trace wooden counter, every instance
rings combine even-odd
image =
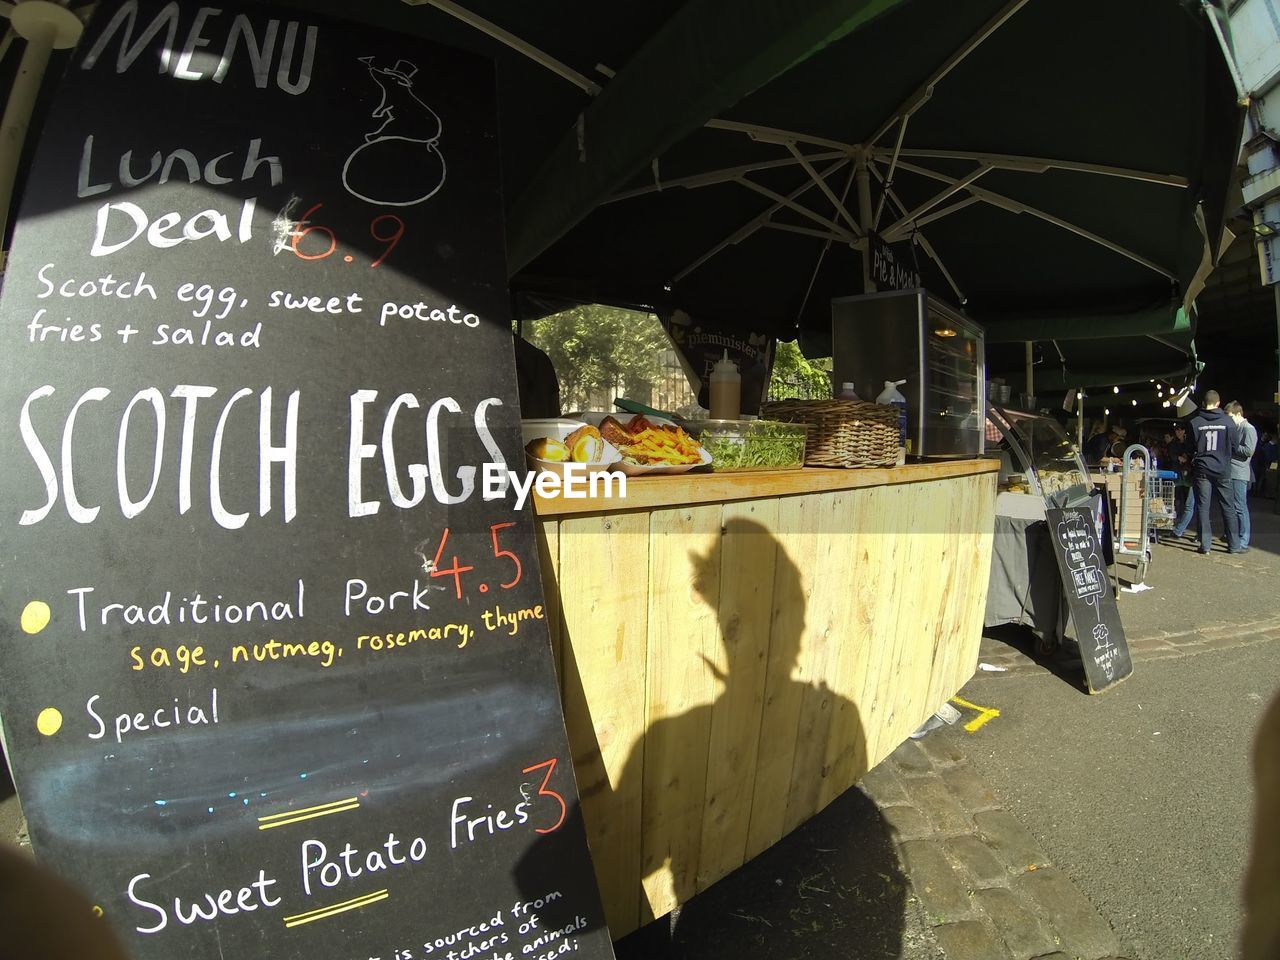
[[[975,669],[988,580],[998,463],[990,460],[876,470],[822,470],[653,478],[629,482],[626,501],[543,501],[538,504],[550,626],[588,837],[612,933],[616,938],[683,902],[771,845],[829,803],[896,747],[971,676]]]

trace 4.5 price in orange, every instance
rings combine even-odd
[[[461,600],[463,596],[463,575],[474,571],[476,566],[463,564],[457,555],[453,555],[448,558],[450,565],[445,567],[445,552],[449,542],[450,529],[445,527],[430,566],[429,576],[433,578],[453,577],[456,597]],[[503,560],[509,565],[510,578],[498,584],[503,589],[511,589],[520,583],[523,573],[523,565],[518,556],[501,545],[500,536],[503,531],[515,526],[515,522],[503,522],[490,525],[489,531],[493,558]],[[477,588],[480,593],[487,593],[490,587],[489,582],[480,582]]]

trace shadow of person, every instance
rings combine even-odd
[[[821,569],[805,578],[787,551],[798,535],[777,540],[765,525],[733,517],[708,547],[687,553],[692,597],[714,610],[719,643],[715,652],[683,636],[661,637],[649,624],[649,721],[616,776],[580,776],[600,760],[599,744],[570,735],[582,791],[582,813],[615,936],[651,921],[616,944],[619,958],[714,958],[757,954],[888,959],[900,956],[906,890],[887,824],[871,801],[850,786],[866,770],[868,749],[860,711],[850,692],[861,693],[857,636],[827,611],[820,622],[806,624],[813,577],[840,577],[852,593],[857,570]],[[652,705],[672,699],[652,665],[677,655],[682,672],[711,675],[711,699],[666,716]],[[565,690],[582,690],[574,647],[592,640],[575,634],[564,649]],[[618,848],[628,845],[635,850],[634,867],[620,885]]]

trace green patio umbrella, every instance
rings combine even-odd
[[[1021,340],[1041,341],[1041,354],[1068,379],[1103,370],[1116,377],[1194,369],[1189,305],[1219,249],[1243,112],[1225,49],[1219,0],[1130,0],[1102,5],[1056,0],[631,0],[512,3],[508,0],[373,0],[356,8],[339,0],[294,0],[297,7],[361,19],[484,53],[496,60],[512,286],[534,299],[596,300],[669,310],[802,340],[811,356],[828,350],[830,299],[864,291],[863,255],[873,231],[934,291],[987,326],[993,363],[1020,366]]]
[[[987,325],[997,366],[1003,341],[1054,341],[1051,366],[1066,360],[1066,379],[1102,369],[1120,376],[1193,369],[1188,307],[1218,251],[1243,114],[1215,4],[1177,0],[1138,0],[1102,5],[1053,0],[848,0],[811,3],[619,0],[603,8],[580,2],[514,5],[493,0],[432,0],[399,19],[484,50],[498,58],[509,215],[509,250],[515,287],[540,295],[683,309],[696,316],[802,338],[811,354],[827,349],[830,299],[864,291],[862,253],[873,230],[936,292]]]

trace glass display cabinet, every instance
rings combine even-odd
[[[914,458],[974,458],[984,454],[985,358],[983,331],[978,325],[920,289],[833,299],[833,381],[837,392],[845,382],[853,382],[862,400],[875,401],[886,381],[907,380],[899,389],[907,401],[907,453]]]
[[[1050,417],[994,405],[987,405],[987,446],[990,453],[999,452],[1002,463],[999,479],[999,492],[1030,494],[1042,498],[1047,508],[1088,504],[1091,491],[1089,475],[1077,449],[1062,427]]]

